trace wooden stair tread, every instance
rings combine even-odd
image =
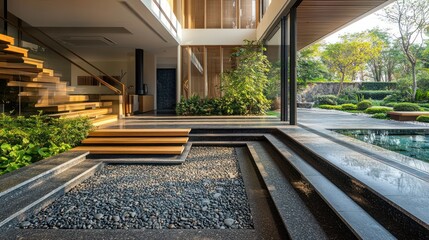
[[[20,62],[0,62],[0,68],[4,68],[21,69],[35,69],[34,71],[40,72],[43,70],[36,67],[38,66],[31,64]]]
[[[0,68],[0,74],[9,75],[19,75],[32,77],[36,77],[38,73],[39,72],[31,71],[33,70],[27,71],[27,69],[20,69],[4,68]],[[35,69],[37,69],[36,67]]]
[[[110,108],[96,108],[98,109],[93,109],[77,111],[73,112],[60,113],[52,114],[48,115],[51,117],[70,118],[82,116],[80,117],[93,117],[95,116],[107,114],[112,112],[112,109]]]
[[[70,150],[73,151],[88,151],[92,154],[146,154],[175,155],[179,155],[184,151],[184,146],[78,146]]]
[[[151,136],[155,137],[160,136],[188,136],[191,129],[100,129],[102,130],[97,130],[90,133],[88,137],[146,137]]]
[[[59,77],[47,76],[39,76],[41,75],[37,76],[37,77],[32,79],[32,81],[37,82],[55,83],[60,83],[60,79]]]
[[[0,35],[0,42],[2,43],[11,44],[9,45],[14,45],[14,38],[7,35],[1,34]]]
[[[43,65],[44,61],[37,59],[25,57],[22,58],[22,59],[24,63],[33,64],[37,66],[37,68],[43,68]]]
[[[100,126],[109,123],[116,122],[118,119],[118,115],[114,114],[109,114],[111,115],[106,115],[99,117],[98,117],[91,119],[91,122],[93,126]]]
[[[37,104],[34,106],[38,108],[42,108],[46,111],[51,112],[57,111],[55,112],[67,111],[80,110],[84,110],[88,108],[106,107],[112,105],[112,102],[83,102],[79,103],[69,103],[61,104],[49,105],[41,104]]]
[[[135,144],[133,145],[142,144],[186,144],[190,138],[186,137],[128,137],[130,138],[122,137],[116,137],[106,138],[100,137],[96,137],[94,138],[88,138],[82,141],[82,144],[116,144],[120,145],[127,144]]]
[[[45,68],[41,69],[44,71],[41,71],[45,74],[47,74],[49,76],[53,77],[54,75],[54,70]]]
[[[0,44],[0,48],[4,51],[14,53],[20,54],[24,56],[24,57],[28,57],[28,50],[24,48],[18,47],[13,45],[5,44]]]

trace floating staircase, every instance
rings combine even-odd
[[[191,129],[104,129],[94,131],[89,134],[88,138],[82,141],[82,145],[71,150],[73,151],[89,151],[91,155],[181,155],[184,151],[189,138],[188,137]]]
[[[52,70],[43,66],[43,61],[28,57],[28,50],[15,46],[15,39],[6,35],[0,34],[0,79],[6,80],[8,87],[20,87],[19,96],[22,102],[28,103],[36,109],[48,113],[53,117],[65,118],[80,117],[89,117],[95,126],[117,121],[119,116],[112,114],[112,101],[91,101],[88,95],[71,95],[75,88],[68,86],[67,82],[61,80],[58,74]]]

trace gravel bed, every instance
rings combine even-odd
[[[185,163],[180,165],[107,165],[100,171],[58,199],[48,207],[37,214],[22,222],[17,227],[21,228],[100,229],[246,229],[254,228],[245,190],[238,164],[235,149],[228,147],[193,147]]]

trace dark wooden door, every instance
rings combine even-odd
[[[157,69],[157,113],[164,114],[175,114],[176,100],[176,69]]]

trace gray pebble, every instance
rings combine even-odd
[[[102,219],[104,215],[100,213],[97,213],[94,217],[98,220]]]
[[[224,220],[224,224],[229,227],[230,227],[234,224],[235,220],[230,218],[228,218]]]

